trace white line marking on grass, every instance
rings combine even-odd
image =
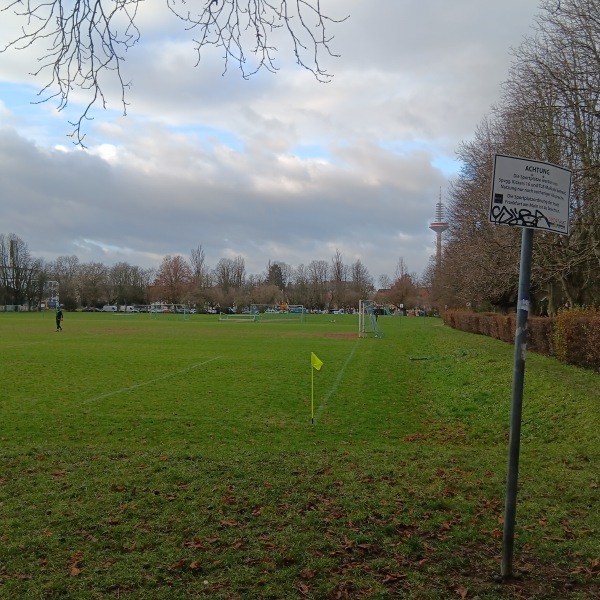
[[[344,364],[331,388],[320,404],[316,412],[315,418],[321,415],[322,412],[325,408],[329,399],[333,395],[337,388],[344,374],[346,369],[352,358],[358,345],[358,340],[357,340]]]
[[[110,392],[101,395],[84,401],[84,404],[90,403],[99,400],[127,391],[139,388],[174,376],[191,370],[210,363],[223,357],[221,356],[217,356],[206,361],[192,365],[191,366],[148,381],[126,387]]]

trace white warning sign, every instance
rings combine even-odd
[[[572,174],[570,170],[549,163],[504,155],[495,155],[489,219],[492,223],[547,230],[566,235],[569,233],[569,200]]]

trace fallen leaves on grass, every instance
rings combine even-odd
[[[455,591],[460,598],[467,598],[468,594],[468,589],[463,586],[458,586],[455,590]]]
[[[579,566],[574,569],[573,574],[584,574],[590,577],[596,577],[600,576],[600,558],[590,560],[590,565],[585,565]]]
[[[70,576],[73,577],[79,576],[81,573],[81,565],[83,558],[83,551],[78,551],[73,554],[70,560],[69,566],[70,572]]]
[[[187,559],[181,559],[167,567],[168,572],[169,571],[174,571],[179,570],[187,566]]]

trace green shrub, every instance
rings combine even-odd
[[[556,357],[563,362],[600,371],[600,312],[595,307],[578,307],[568,310],[563,310],[554,318],[529,316],[527,323],[527,350]],[[507,315],[494,313],[477,313],[466,310],[450,310],[443,314],[444,322],[451,327],[467,332],[493,337],[508,343],[514,343],[516,327],[516,314]]]
[[[561,310],[555,319],[554,336],[554,352],[556,357],[564,362],[600,371],[600,315],[596,307],[576,307],[568,310]]]

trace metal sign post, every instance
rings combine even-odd
[[[513,562],[521,429],[527,330],[527,323],[530,301],[530,279],[534,229],[540,229],[562,234],[569,234],[569,200],[572,172],[566,169],[547,163],[521,158],[495,155],[489,219],[493,223],[523,227],[517,308],[510,428],[501,571],[502,577],[507,578],[513,576]]]
[[[517,316],[515,340],[512,394],[507,481],[506,489],[501,573],[503,577],[511,577],[513,571],[512,567],[516,516],[517,495],[523,391],[526,353],[527,322],[529,310],[529,296],[532,252],[533,244],[533,229],[523,228],[522,233],[522,241],[519,279]]]

